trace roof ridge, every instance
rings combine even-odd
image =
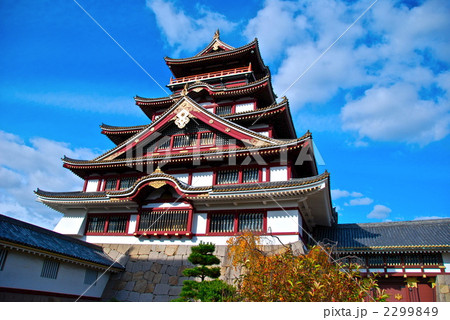
[[[414,220],[397,221],[383,222],[378,222],[358,223],[354,223],[338,224],[332,227],[349,228],[358,226],[373,227],[378,227],[400,225],[405,225],[410,224],[408,225],[417,224],[432,224],[447,221],[450,223],[450,218],[444,218],[440,219],[436,219]]]

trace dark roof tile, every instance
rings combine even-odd
[[[123,269],[123,266],[116,262],[103,252],[102,248],[96,245],[92,244],[46,229],[15,219],[0,214],[0,240],[8,242],[65,256],[69,258],[73,258],[101,265],[107,267],[111,266],[115,268]]]
[[[431,250],[446,251],[450,250],[450,219],[438,219],[436,220],[425,220],[394,222],[353,224],[339,224],[332,227],[319,227],[315,229],[313,235],[315,240],[323,242],[336,242],[338,251],[375,251],[404,250]]]

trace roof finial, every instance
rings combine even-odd
[[[220,39],[220,32],[218,28],[213,37],[213,39]]]

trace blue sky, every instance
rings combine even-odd
[[[32,191],[38,188],[54,191],[80,190],[84,182],[62,167],[61,157],[65,155],[75,158],[90,159],[114,146],[100,133],[99,124],[126,125],[147,124],[148,120],[134,103],[133,96],[158,97],[167,95],[79,6],[82,6],[161,86],[167,84],[171,75],[163,60],[163,56],[184,57],[195,55],[209,43],[216,29],[220,29],[222,41],[238,48],[258,37],[264,61],[271,69],[275,93],[288,96],[298,136],[310,129],[325,163],[320,169],[330,171],[333,203],[338,209],[340,223],[409,220],[450,216],[447,206],[450,187],[449,157],[450,153],[450,4],[447,0],[407,1],[379,0],[288,92],[283,92],[372,4],[374,0],[348,1],[326,0],[304,1],[165,1],[161,0],[107,1],[76,0],[46,1],[1,0],[0,5],[0,100],[0,212],[51,229],[62,215],[36,202]]]

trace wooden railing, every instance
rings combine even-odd
[[[229,75],[251,72],[251,65],[250,63],[248,67],[242,67],[224,70],[217,71],[206,73],[196,75],[177,78],[171,78],[170,81],[170,85],[175,84],[206,79],[215,77],[219,77]]]

